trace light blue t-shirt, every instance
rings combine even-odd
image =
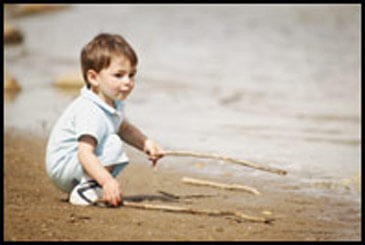
[[[83,135],[89,135],[94,137],[98,143],[95,152],[96,156],[101,153],[103,144],[107,137],[118,132],[120,126],[124,118],[124,101],[115,100],[115,109],[106,103],[99,97],[85,86],[81,90],[80,96],[75,99],[66,109],[56,123],[51,132],[48,142],[46,154],[46,169],[49,176],[53,179],[58,179],[62,175],[66,175],[65,171],[67,164],[73,164],[77,163],[78,138]],[[124,151],[119,158],[119,162],[129,162],[128,158]]]

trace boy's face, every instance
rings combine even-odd
[[[107,103],[114,107],[113,100],[125,100],[131,92],[134,87],[135,77],[136,71],[136,67],[132,66],[130,61],[122,55],[112,57],[109,67],[103,69],[98,73],[92,70],[89,70],[89,80],[93,89],[98,88],[94,90],[100,98],[101,98]]]

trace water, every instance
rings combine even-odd
[[[128,118],[167,149],[187,150],[222,154],[244,159],[287,170],[289,174],[284,181],[300,184],[334,182],[359,175],[361,138],[360,133],[360,5],[126,5],[74,5],[62,11],[10,20],[25,33],[25,42],[19,46],[5,48],[5,69],[16,78],[23,89],[15,98],[5,103],[5,127],[21,128],[47,134],[60,114],[77,93],[68,94],[52,86],[53,80],[63,74],[81,70],[78,63],[81,47],[101,31],[120,33],[130,42],[137,52],[140,60],[136,87],[131,96],[127,108]],[[280,178],[269,174],[219,162],[208,161],[209,167],[193,171],[202,171],[209,175],[218,175],[224,172],[232,172],[234,178],[258,176]],[[181,161],[173,167],[187,169]],[[167,158],[161,163],[168,164]]]

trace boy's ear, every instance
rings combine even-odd
[[[98,85],[97,75],[98,75],[96,71],[91,69],[90,68],[87,72],[87,77],[89,82],[92,86],[97,87]]]

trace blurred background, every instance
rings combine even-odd
[[[138,53],[139,61],[136,86],[127,103],[127,117],[166,149],[187,150],[227,155],[287,170],[289,174],[281,180],[294,186],[300,186],[299,190],[334,195],[340,194],[360,202],[361,137],[360,50],[360,5],[308,5],[223,5],[191,5],[187,4],[159,5],[130,4],[110,5],[51,5],[5,4],[4,9],[5,16],[4,31],[4,131],[10,129],[20,129],[37,133],[46,138],[57,119],[72,100],[77,96],[83,83],[80,74],[79,56],[82,47],[100,32],[118,33],[125,37]],[[282,178],[269,174],[215,161],[207,161],[198,168],[190,168],[181,160],[171,165],[171,158],[160,161],[164,165],[176,169],[199,172],[212,176],[230,172],[233,181],[243,177]]]

